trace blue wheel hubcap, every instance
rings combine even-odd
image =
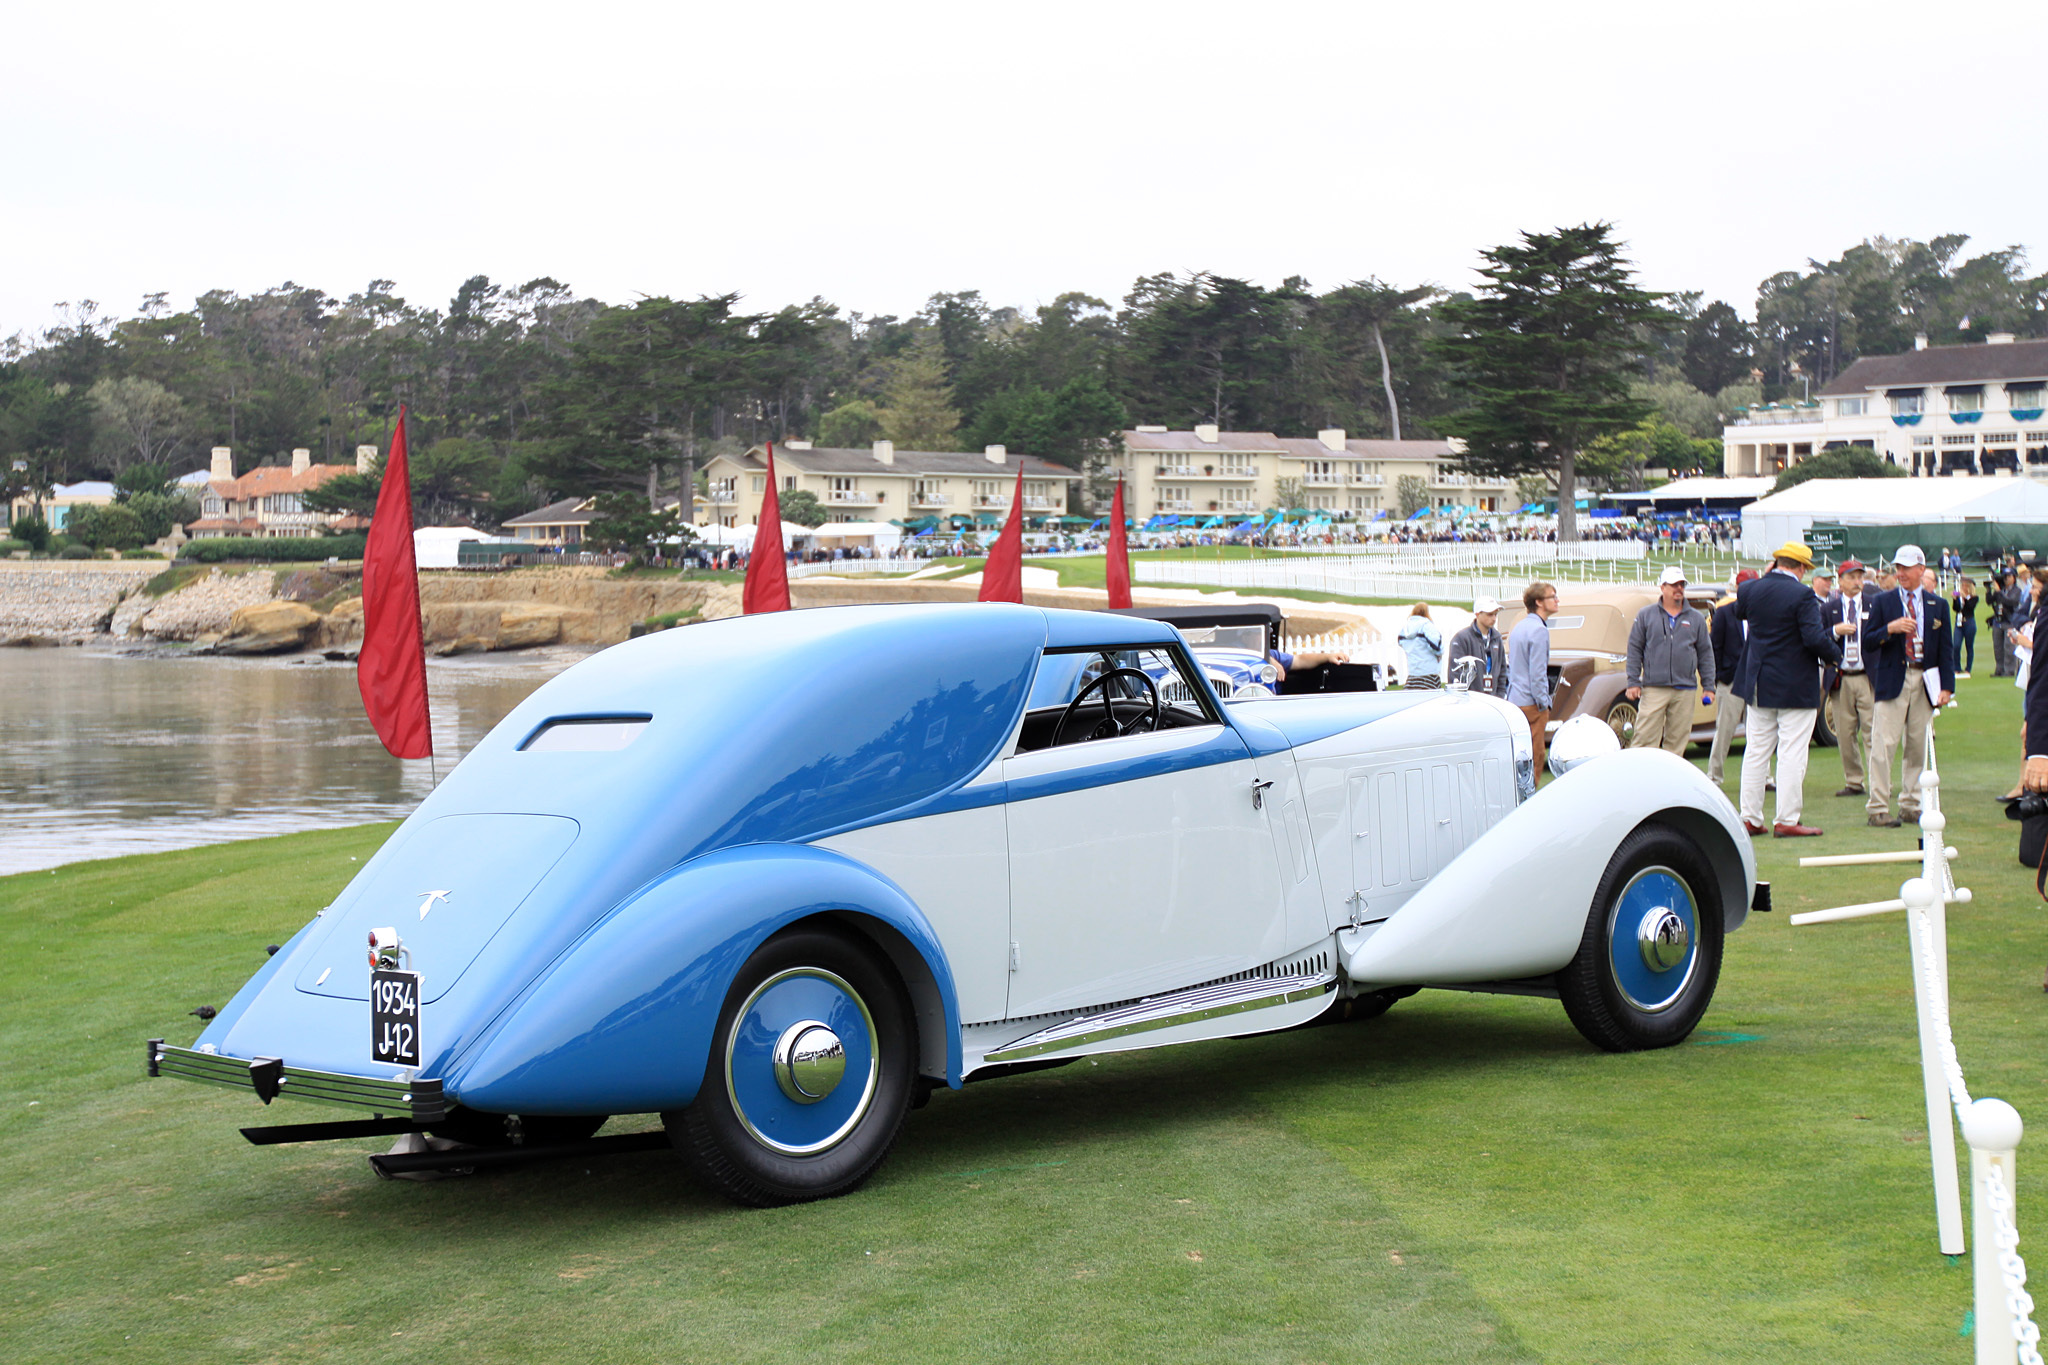
[[[760,984],[741,1006],[727,1042],[725,1062],[726,1087],[736,1116],[754,1138],[773,1150],[788,1155],[812,1155],[826,1150],[843,1140],[867,1113],[879,1080],[879,1046],[874,1023],[861,997],[846,980],[823,968],[803,967],[779,971]]]
[[[1615,984],[1628,1004],[1645,1013],[1659,1013],[1675,1004],[1691,980],[1698,958],[1698,909],[1688,884],[1669,867],[1655,866],[1636,873],[1616,898],[1608,920],[1609,958]]]

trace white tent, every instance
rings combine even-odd
[[[859,543],[870,545],[877,549],[888,549],[901,542],[903,529],[887,522],[863,521],[850,522],[826,523],[809,530],[808,534],[814,539],[822,542]]]
[[[1814,479],[1748,505],[1742,512],[1741,553],[1761,557],[1787,541],[1804,539],[1814,523],[1875,526],[1944,523],[1960,526],[1975,521],[2048,523],[2048,487],[2032,479],[1995,476],[1964,476],[1937,478]]]
[[[716,546],[751,546],[755,532],[752,526],[741,528],[714,524],[690,527],[698,542]]]
[[[459,545],[465,541],[483,541],[492,538],[475,529],[468,527],[418,527],[413,532],[416,563],[418,568],[455,568],[458,563]]]
[[[812,529],[785,520],[780,522],[783,545],[786,550],[792,547],[796,539],[813,535]],[[758,531],[758,523],[749,523],[744,526],[732,529],[738,538],[734,543],[749,550],[754,545]]]
[[[1611,500],[1619,502],[1645,502],[1656,504],[1717,500],[1755,500],[1769,495],[1776,479],[1768,477],[1700,477],[1679,479],[1644,492],[1611,494]]]

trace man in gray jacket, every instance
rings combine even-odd
[[[1685,602],[1686,584],[1682,568],[1670,566],[1659,577],[1659,602],[1644,607],[1632,621],[1627,648],[1627,696],[1638,703],[1638,715],[1631,748],[1661,747],[1682,757],[1692,731],[1696,693],[1713,685],[1716,667],[1706,617]],[[1708,689],[1703,698],[1711,704],[1712,692]]]
[[[1480,661],[1470,680],[1470,689],[1501,697],[1507,689],[1507,644],[1496,628],[1497,614],[1500,608],[1498,601],[1490,597],[1479,597],[1473,604],[1473,622],[1452,636],[1445,654],[1441,675],[1447,683],[1465,680],[1458,666],[1460,660],[1469,657]]]

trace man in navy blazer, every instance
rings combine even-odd
[[[1801,580],[1813,566],[1812,553],[1803,543],[1789,542],[1774,552],[1772,569],[1737,590],[1736,617],[1748,625],[1748,635],[1736,676],[1735,689],[1747,704],[1740,811],[1750,835],[1762,835],[1764,794],[1774,752],[1778,755],[1776,819],[1772,828],[1775,837],[1811,837],[1823,831],[1800,823],[1808,749],[1820,702],[1820,668],[1841,663],[1841,652],[1823,621],[1821,602]]]
[[[1926,731],[1935,710],[1952,699],[1954,688],[1954,636],[1946,600],[1922,584],[1927,574],[1924,552],[1917,545],[1904,545],[1893,556],[1899,588],[1879,593],[1865,619],[1862,645],[1876,702],[1870,753],[1867,810],[1871,826],[1896,827],[1919,818],[1919,776],[1925,764]],[[1891,804],[1892,761],[1902,743],[1906,754],[1896,813]],[[1931,674],[1936,696],[1928,695]]]

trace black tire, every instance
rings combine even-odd
[[[1647,824],[1630,833],[1613,856],[1598,886],[1577,955],[1555,978],[1569,1019],[1590,1042],[1611,1052],[1675,1046],[1691,1034],[1711,1001],[1723,956],[1722,898],[1711,864],[1693,841],[1667,825]],[[1674,916],[1686,927],[1683,955],[1661,967],[1651,960],[1654,952],[1672,953],[1676,937],[1659,917],[1651,946],[1642,944],[1657,911]]]
[[[887,1157],[916,1096],[918,1045],[915,1017],[907,993],[889,963],[869,943],[826,930],[800,927],[775,937],[754,952],[738,972],[720,1011],[703,1080],[691,1106],[661,1115],[672,1144],[706,1186],[744,1204],[767,1207],[837,1196],[859,1187]],[[813,1098],[801,1098],[777,1058],[784,1042],[801,1043],[823,1024],[840,1045],[842,1073]]]
[[[608,1115],[578,1116],[520,1116],[516,1129],[509,1121],[513,1116],[458,1108],[441,1120],[429,1126],[428,1131],[434,1136],[479,1147],[542,1146],[581,1141],[594,1135],[608,1119]]]

